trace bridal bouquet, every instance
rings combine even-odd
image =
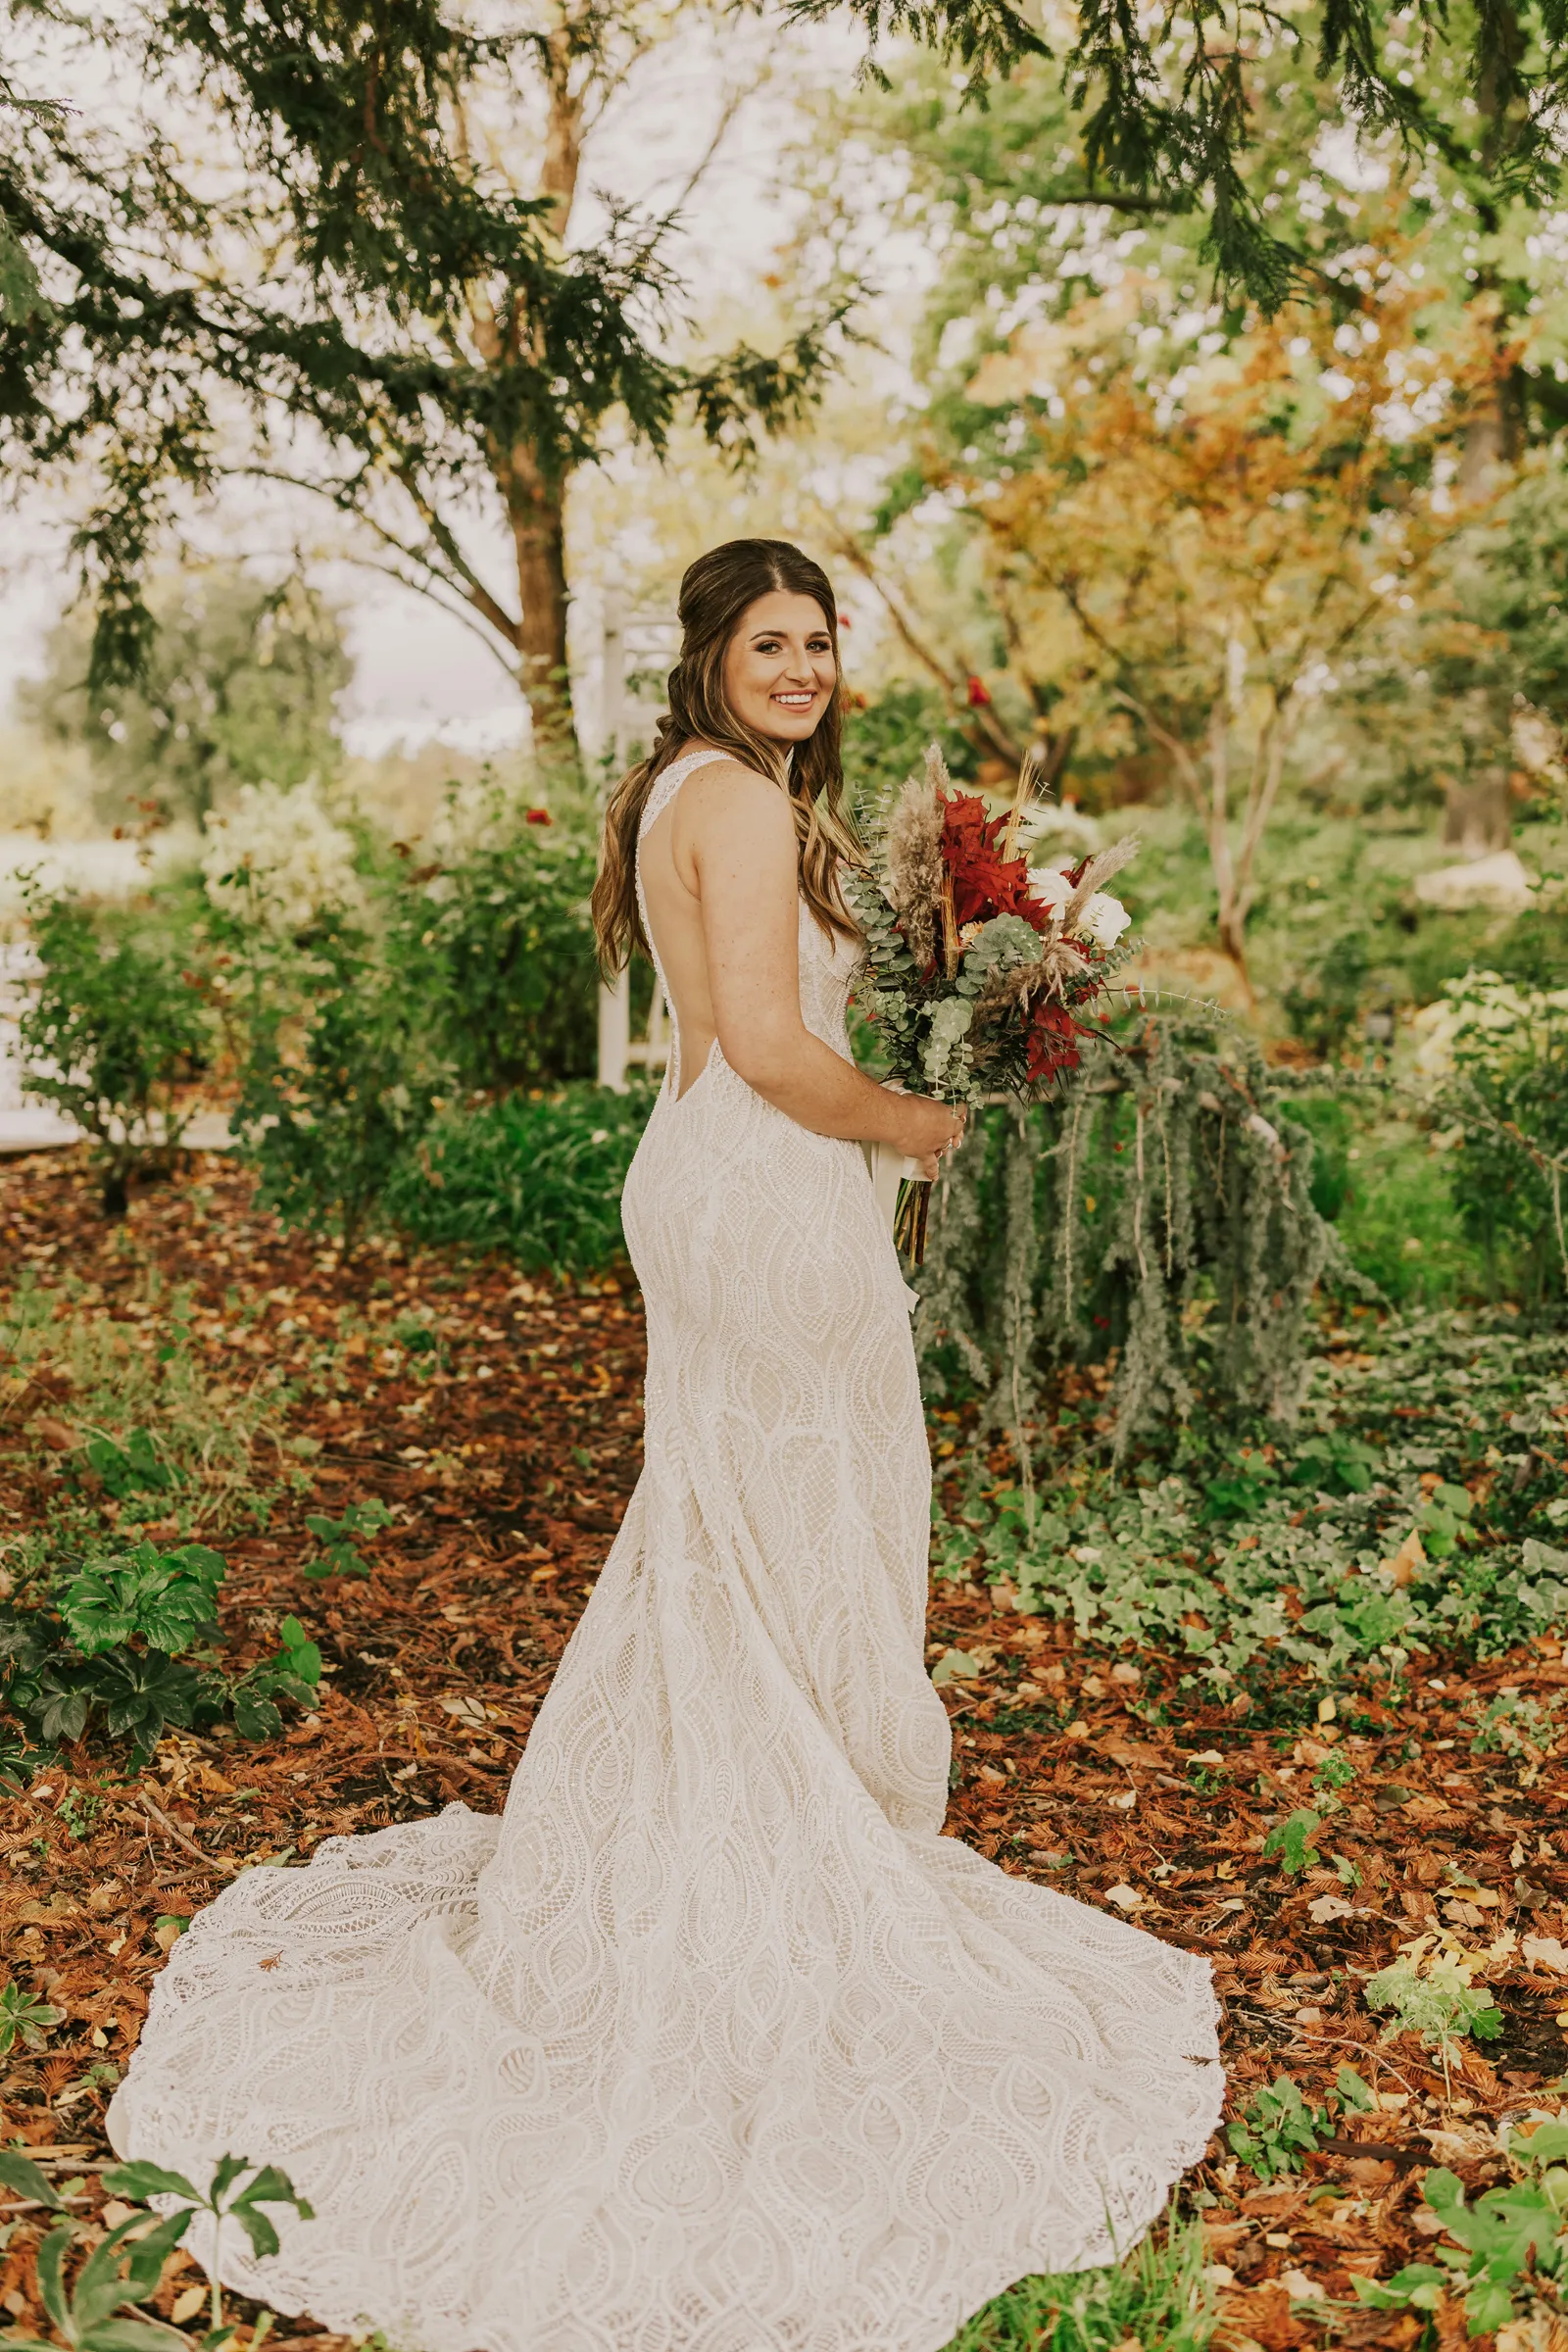
[[[1084,1017],[1106,986],[1115,948],[1131,917],[1102,886],[1136,852],[1131,836],[1064,870],[1028,864],[1027,844],[1040,827],[1028,808],[1039,771],[1026,760],[1009,813],[993,816],[982,797],[956,790],[937,747],[930,747],[923,775],[909,777],[872,832],[867,864],[844,875],[845,892],[865,938],[865,958],[857,1000],[881,1036],[892,1079],[913,1091],[972,1104],[1004,1091],[1032,1101],[1079,1061],[1078,1038],[1097,1033]],[[916,1266],[923,1261],[930,1184],[906,1178],[900,1188],[894,1237]]]

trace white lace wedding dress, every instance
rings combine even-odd
[[[627,1178],[623,1220],[649,1317],[646,1469],[496,1819],[452,1802],[436,1817],[321,1844],[307,1868],[250,1870],[224,1888],[173,1947],[108,2127],[116,2150],[207,2178],[223,2152],[280,2165],[316,2209],[309,2222],[278,2208],[281,2252],[257,2262],[232,2225],[220,2253],[223,2279],[280,2309],[430,2352],[936,2352],[982,2302],[1025,2272],[1090,2265],[1134,2242],[1216,2124],[1222,2090],[1208,1965],[1102,1912],[1005,1874],[940,1831],[948,1793],[950,1727],[922,1663],[930,1477],[904,1282],[858,1146],[808,1133],[748,1088],[717,1049],[684,1099],[673,1067]],[[802,1015],[840,1054],[853,959],[802,908]],[[700,760],[688,758],[660,777],[645,830]]]

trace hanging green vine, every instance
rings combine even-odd
[[[1256,1043],[1216,1014],[1138,1014],[1059,1100],[1025,1110],[1008,1104],[975,1114],[966,1143],[947,1163],[932,1206],[932,1236],[915,1331],[930,1387],[939,1394],[970,1383],[982,1393],[980,1435],[1007,1434],[1027,1484],[1042,1380],[1070,1362],[1114,1360],[1115,1449],[1191,1412],[1199,1396],[1288,1423],[1297,1409],[1307,1357],[1309,1305],[1318,1281],[1328,1272],[1357,1291],[1366,1289],[1310,1199],[1313,1140],[1286,1111]]]

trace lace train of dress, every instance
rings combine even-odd
[[[320,1843],[307,1868],[249,1871],[226,1887],[174,1945],[107,2124],[116,2151],[206,2178],[224,2151],[282,2166],[317,2217],[278,2212],[281,2251],[259,2261],[231,2229],[220,2250],[224,2282],[340,2331],[372,2327],[418,2352],[937,2352],[977,2306],[1025,2272],[1085,2266],[1134,2242],[1209,2137],[1223,2096],[1208,1965],[1097,1910],[1006,1875],[941,1831],[949,1784],[950,1727],[922,1664],[930,1474],[904,1282],[858,1146],[810,1134],[750,1090],[715,1049],[684,1098],[672,1069],[629,1172],[623,1215],[650,1331],[645,1471],[496,1819],[451,1803],[435,1818]],[[851,956],[801,909],[802,1007],[808,1027],[843,1053]],[[645,831],[699,760],[664,771]]]

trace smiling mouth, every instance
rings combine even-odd
[[[786,708],[797,710],[808,710],[817,698],[813,690],[809,692],[787,692],[775,693],[771,699]]]

